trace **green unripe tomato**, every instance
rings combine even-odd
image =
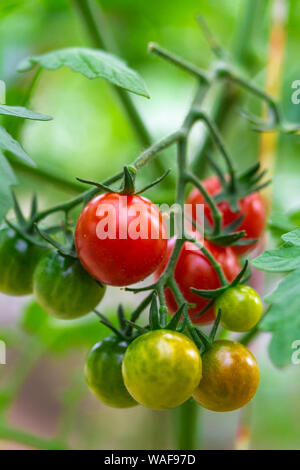
[[[148,332],[136,338],[129,346],[125,354],[122,366],[122,370],[124,382],[130,394],[134,397],[136,401],[149,408],[160,410],[173,408],[181,404],[190,398],[200,381],[202,372],[202,361],[198,350],[194,342],[184,335],[174,331],[161,329]]]
[[[34,293],[38,302],[48,312],[61,319],[74,319],[82,316],[92,311],[100,302],[105,292],[105,286],[101,286],[87,273],[78,260],[63,256],[56,251],[52,250],[41,259],[36,268],[34,275]]]
[[[8,295],[19,296],[31,294],[33,291],[33,274],[37,264],[45,250],[44,248],[37,246],[25,240],[11,228],[4,227],[0,231],[0,291]]]
[[[125,341],[120,341],[116,336],[110,336],[93,346],[86,359],[84,372],[87,383],[96,396],[104,403],[109,406],[116,408],[130,408],[138,404],[128,392],[124,384],[122,374],[122,361],[128,345]]]
[[[260,297],[254,289],[245,285],[239,285],[227,289],[216,301],[214,306],[215,316],[221,308],[221,325],[228,330],[236,332],[245,332],[251,330],[258,322],[262,316],[263,306]]]
[[[252,399],[256,392],[259,382],[259,369],[255,358],[249,350],[244,346],[237,342],[226,340],[217,340],[210,346],[202,356],[203,366],[203,376],[201,381],[194,393],[194,399],[205,408],[217,412],[226,412],[238,409],[245,405]]]

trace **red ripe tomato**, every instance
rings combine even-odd
[[[161,213],[153,203],[145,198],[135,195],[126,196],[115,193],[106,193],[96,197],[87,204],[81,213],[76,226],[75,239],[77,254],[83,266],[94,278],[104,284],[119,286],[129,285],[143,280],[157,268],[166,254],[167,242],[167,229]]]
[[[204,324],[212,322],[215,319],[213,307],[208,310],[204,314],[197,318],[197,314],[206,306],[209,300],[202,298],[190,290],[191,287],[208,290],[215,289],[221,286],[218,276],[210,262],[200,249],[195,249],[195,245],[190,242],[185,242],[182,248],[178,258],[174,273],[175,280],[182,294],[187,302],[195,304],[193,307],[189,307],[188,312],[193,323]],[[205,241],[205,246],[220,264],[227,279],[230,283],[235,278],[240,271],[240,265],[237,257],[230,247],[220,247]],[[158,279],[165,269],[174,247],[175,242],[175,238],[171,238],[168,244],[167,255],[155,273],[155,279]],[[167,306],[171,313],[175,313],[178,307],[176,300],[170,288],[165,288],[165,295]]]
[[[246,238],[259,238],[262,234],[264,229],[266,217],[266,205],[264,199],[258,192],[254,192],[239,201],[240,211],[236,213],[232,211],[227,201],[223,201],[217,204],[223,216],[223,227],[225,227],[233,222],[243,214],[244,217],[240,225],[234,231],[246,230]],[[203,196],[197,188],[194,188],[188,198],[187,203],[194,205],[199,204],[205,204],[204,213],[210,223],[213,224],[213,220],[210,208],[205,201]],[[221,185],[217,176],[212,176],[203,181],[203,185],[210,195],[215,196],[221,191]],[[245,254],[253,249],[257,244],[249,244],[251,245],[237,246],[231,248],[239,255]]]

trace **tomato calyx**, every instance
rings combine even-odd
[[[206,335],[203,331],[198,328],[194,326],[189,316],[186,307],[183,311],[184,319],[186,321],[187,329],[202,355],[208,348],[210,348],[214,341],[220,323],[221,317],[221,309],[219,309],[217,316],[214,322],[209,335]]]
[[[225,174],[212,158],[208,155],[208,161],[216,173],[219,189],[210,194],[200,180],[194,175],[188,174],[188,179],[198,190],[201,194],[204,200],[206,205],[210,208],[212,221],[208,217],[205,211],[205,238],[216,245],[225,246],[242,246],[255,244],[258,240],[257,238],[248,238],[244,229],[237,230],[243,225],[244,216],[240,205],[243,200],[252,193],[256,193],[270,184],[271,180],[261,182],[266,173],[266,169],[261,171],[259,162],[252,166],[242,173],[237,176],[233,167],[228,168],[230,174]],[[226,202],[226,203],[233,214],[236,213],[236,217],[231,223],[224,226],[223,219],[224,215],[220,212],[219,206]],[[198,230],[203,231],[197,222],[193,219],[192,224]]]
[[[223,178],[219,180],[223,189],[216,195],[214,197],[215,202],[221,202],[225,200],[228,202],[233,211],[238,212],[239,208],[238,204],[240,199],[244,198],[248,195],[254,192],[257,192],[269,185],[271,183],[271,179],[264,182],[261,182],[267,171],[265,170],[260,171],[260,162],[257,162],[245,171],[239,175],[235,179],[235,183],[234,190],[226,179]]]
[[[16,218],[16,222],[12,222],[6,218],[5,219],[6,224],[13,230],[22,238],[29,243],[43,248],[47,246],[43,243],[37,235],[38,235],[34,229],[34,222],[38,212],[37,207],[37,198],[35,193],[32,198],[30,214],[28,218],[25,217],[22,211],[14,191],[12,191],[13,204],[13,208]]]
[[[95,186],[101,190],[107,192],[112,193],[116,193],[124,195],[139,195],[157,185],[167,177],[171,170],[169,169],[163,173],[163,175],[144,187],[140,189],[136,190],[135,183],[137,172],[137,168],[132,165],[124,166],[123,170],[122,185],[118,188],[113,188],[105,184],[93,181],[80,178],[76,178],[79,182]]]
[[[114,326],[108,318],[95,308],[94,312],[99,318],[100,323],[102,324],[111,330],[117,338],[125,341],[128,343],[133,339],[133,335],[132,334],[128,334],[128,327],[127,329],[128,324],[125,315],[123,307],[120,303],[117,310],[118,315],[119,327]]]
[[[65,233],[66,245],[64,245],[53,239],[46,231],[39,228],[37,224],[34,224],[35,228],[38,233],[44,240],[55,248],[60,255],[67,258],[78,259],[74,244],[74,239],[72,231],[66,226],[62,227]]]

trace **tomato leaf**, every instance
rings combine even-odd
[[[290,243],[286,243],[275,250],[266,250],[259,256],[250,262],[255,267],[261,270],[268,272],[286,272],[294,270],[300,267],[300,246],[295,246]]]
[[[0,127],[0,149],[5,150],[10,152],[18,159],[24,163],[31,166],[35,166],[35,164],[28,155],[23,149],[17,141],[1,126]]]
[[[294,230],[283,235],[282,234],[282,239],[287,243],[291,243],[291,244],[296,246],[300,246],[300,228],[299,228],[295,230]]]
[[[51,116],[44,115],[30,110],[24,107],[14,106],[0,105],[0,115],[6,115],[16,117],[24,118],[28,119],[35,120],[45,121],[53,119]]]
[[[11,206],[13,201],[12,202],[11,186],[17,184],[17,180],[15,175],[9,163],[5,157],[0,150],[0,221],[2,220]]]
[[[300,269],[296,269],[293,273],[288,274],[280,283],[276,290],[270,295],[265,298],[265,301],[271,304],[270,308],[265,316],[259,324],[259,330],[272,332],[272,337],[269,348],[270,357],[273,363],[278,367],[282,367],[291,364],[291,360],[293,352],[292,346],[294,341],[300,339]]]
[[[69,67],[72,71],[80,73],[90,79],[103,78],[107,80],[111,83],[138,95],[149,97],[145,84],[141,77],[133,70],[126,65],[122,60],[111,54],[106,52],[94,49],[79,47],[73,47],[62,49],[39,55],[32,56],[22,61],[18,68],[20,72],[31,70],[36,64],[48,70],[56,70],[64,66]]]

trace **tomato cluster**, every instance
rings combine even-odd
[[[176,407],[192,397],[205,408],[215,411],[232,411],[245,405],[255,394],[259,381],[259,371],[257,363],[254,357],[246,347],[234,341],[215,341],[202,356],[202,358],[194,342],[184,334],[166,329],[154,330],[137,337],[128,345],[116,338],[110,337],[94,346],[87,356],[85,368],[86,381],[91,389],[101,401],[110,406],[118,408],[130,407],[140,404],[146,407],[157,410],[163,410]]]
[[[106,193],[92,199],[84,208],[76,224],[75,243],[77,255],[36,245],[11,228],[0,229],[0,290],[8,294],[23,295],[34,293],[37,300],[50,314],[62,319],[73,319],[91,312],[101,301],[107,285],[125,286],[141,281],[153,273],[156,284],[166,270],[176,242],[175,238],[167,239],[167,230],[162,214],[152,202],[140,196]],[[161,410],[176,407],[192,397],[204,407],[216,411],[231,411],[244,405],[254,396],[259,380],[259,371],[255,358],[245,346],[232,341],[209,341],[201,355],[190,331],[151,325],[143,333],[108,337],[93,347],[86,358],[85,375],[88,385],[100,400],[111,407],[126,408],[140,404],[153,409]],[[220,246],[205,240],[202,250],[189,241],[183,243],[172,274],[180,295],[188,305],[188,315],[193,324],[205,324],[220,320],[223,327],[231,331],[240,332],[248,331],[256,325],[262,315],[262,303],[256,292],[250,287],[234,282],[241,272],[241,265],[238,256],[253,248],[253,244],[240,246]],[[260,237],[264,226],[265,210],[261,197],[254,192],[240,201],[240,212],[234,214],[226,200],[218,203],[224,228],[243,213],[244,217],[236,230],[245,230],[247,239]],[[169,313],[174,314],[179,309],[178,300],[171,286],[166,286],[164,292]],[[204,181],[205,188],[214,197],[221,189],[217,178],[213,177]],[[188,199],[188,203],[199,204],[204,202],[202,195],[198,190],[193,190]],[[212,302],[190,289],[220,292]],[[218,264],[228,284],[222,282],[212,260]],[[212,224],[212,216],[209,206],[205,204],[205,217]]]

